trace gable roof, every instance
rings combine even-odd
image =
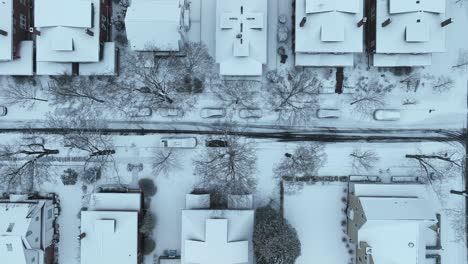
[[[127,37],[130,43],[131,49],[137,51],[151,50],[166,51],[180,51],[179,43],[181,40],[180,30],[182,21],[182,10],[178,1],[170,0],[133,0],[130,6],[127,10],[125,21]]]
[[[9,60],[13,60],[13,0],[4,0],[0,2],[0,30],[7,31],[7,36],[0,35],[0,61]]]

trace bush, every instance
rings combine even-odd
[[[142,220],[142,222],[140,228],[140,232],[147,236],[151,235],[153,232],[155,225],[155,217],[148,211],[147,210]]]
[[[101,168],[97,167],[90,167],[92,168],[85,169],[85,170],[82,176],[82,181],[87,184],[91,184],[94,183],[100,179],[102,173]]]
[[[74,185],[77,183],[78,177],[78,173],[74,170],[70,168],[69,168],[65,170],[64,169],[64,174],[61,175],[61,179],[63,184],[66,185]]]
[[[143,255],[147,255],[151,254],[156,247],[156,244],[154,240],[150,237],[144,237],[142,245],[142,251]]]
[[[122,34],[117,34],[114,39],[115,42],[119,45],[123,47],[127,46],[128,44],[128,40],[126,36]]]
[[[138,183],[140,189],[146,197],[151,197],[155,195],[157,190],[153,180],[148,178],[142,178],[144,179],[140,179]]]

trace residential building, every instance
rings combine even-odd
[[[56,215],[54,201],[53,199],[44,199],[40,198],[36,199],[29,198],[28,195],[10,195],[9,199],[5,200],[0,200],[0,254],[2,263],[27,264],[50,264],[54,263],[54,228]]]
[[[225,76],[261,76],[263,72],[263,67],[267,62],[267,8],[268,0],[217,0],[216,5],[216,61],[220,66],[220,75]]]
[[[363,52],[363,35],[365,24],[363,0],[295,0],[295,11],[294,34],[293,38],[295,54],[295,62],[296,66],[354,66],[354,54]]]
[[[110,0],[35,0],[34,15],[34,28],[33,32],[36,38],[36,70],[38,75],[54,75],[71,74],[94,75],[111,75],[115,74],[116,53],[114,43],[110,42],[111,26],[112,4]],[[97,66],[87,66],[97,62]],[[83,65],[84,71],[80,71]]]
[[[426,240],[430,231],[439,233],[435,201],[426,185],[420,184],[351,184],[348,199],[348,216],[347,231],[350,238],[356,245],[356,264],[363,264],[374,263],[419,264],[426,263]]]
[[[254,210],[250,207],[241,209],[237,208],[217,209],[210,209],[210,196],[207,194],[190,194],[186,196],[186,209],[182,211],[182,222],[181,239],[182,243],[181,256],[181,264],[195,263],[202,264],[220,264],[218,263],[230,264],[247,263],[252,264],[254,263],[252,238],[254,225]],[[251,200],[251,195],[246,199],[242,199],[244,205],[248,205]]]
[[[109,263],[118,264],[135,264],[140,263],[140,239],[138,229],[140,220],[140,215],[142,208],[142,197],[141,193],[95,193],[91,195],[88,211],[81,211],[81,233],[79,237],[81,245],[81,264]]]
[[[32,0],[4,0],[0,2],[0,75],[17,75],[22,76],[33,75],[33,44],[29,30],[32,23]]]
[[[446,0],[440,0],[408,1],[406,0],[367,0],[367,15],[369,19],[367,34],[367,48],[372,55],[372,62],[373,66],[386,67],[401,67],[426,66],[432,64],[432,53],[445,52],[445,36],[446,26],[452,21],[445,18]]]
[[[180,51],[183,39],[182,36],[188,29],[190,25],[189,20],[188,4],[183,0],[134,0],[128,8],[125,19],[126,31],[130,48],[135,51],[150,51],[169,52]]]

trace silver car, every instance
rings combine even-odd
[[[184,115],[184,113],[182,109],[176,108],[162,108],[157,112],[163,117],[171,117],[169,118],[183,117]]]
[[[202,108],[200,114],[202,118],[221,118],[226,116],[226,109],[224,108]]]
[[[374,119],[380,121],[396,121],[400,120],[401,116],[401,111],[396,109],[379,109],[374,112]]]
[[[261,109],[250,109],[244,108],[246,109],[240,109],[239,112],[239,117],[245,119],[257,119],[262,117],[263,113]]]
[[[333,119],[340,118],[341,116],[341,111],[338,109],[318,109],[316,114],[318,119]]]

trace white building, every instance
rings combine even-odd
[[[53,243],[55,214],[53,201],[44,199],[33,200],[29,200],[27,196],[19,195],[11,195],[9,200],[0,200],[0,263],[29,264],[35,264],[52,263],[54,259],[54,248]]]
[[[120,264],[137,264],[139,256],[138,229],[139,221],[139,215],[141,208],[142,198],[140,193],[97,193],[91,195],[89,211],[81,211],[81,264],[107,263]]]
[[[363,33],[365,26],[361,21],[364,16],[363,0],[296,0],[295,7],[295,64],[298,66],[354,66],[354,53],[361,53],[363,50]]]
[[[267,32],[268,28],[267,23],[267,0],[217,0],[216,21],[216,61],[220,66],[220,74],[224,76],[261,76],[263,71],[263,65],[267,63]]]
[[[111,17],[110,10],[111,3],[107,0],[103,1],[99,0],[35,0],[34,14],[36,42],[36,70],[38,75],[58,75],[65,74],[80,73],[79,66],[91,63],[100,63],[99,68],[85,69],[84,74],[91,72],[92,74],[101,75],[111,75],[115,74],[115,47],[113,43],[107,42],[109,40],[110,22]]]
[[[432,64],[432,53],[441,52],[445,52],[445,27],[441,24],[446,20],[445,13],[446,0],[438,0],[410,1],[404,0],[374,0],[369,8],[371,13],[370,16],[370,26],[369,47],[373,53],[373,65],[385,67],[410,66],[424,66]]]
[[[33,41],[27,40],[29,36],[29,19],[30,21],[29,5],[27,2],[23,2],[11,0],[2,0],[0,3],[0,75],[11,75],[24,76],[33,75]]]
[[[189,15],[188,10],[185,10],[185,2],[181,0],[133,0],[127,11],[125,19],[126,31],[129,42],[130,48],[135,51],[159,51],[163,52],[174,51],[180,51],[182,40],[182,33],[189,28]]]
[[[348,234],[357,247],[356,254],[356,264],[379,263],[410,264],[426,264],[426,235],[430,232],[437,231],[437,220],[434,200],[426,186],[410,184],[406,185],[386,184],[353,184],[350,189],[348,211]]]
[[[187,195],[186,200],[187,209],[182,211],[182,237],[181,264],[195,263],[200,264],[240,264],[254,264],[252,239],[254,223],[254,210],[250,209],[239,210],[237,209],[215,210],[209,209],[209,195]]]

